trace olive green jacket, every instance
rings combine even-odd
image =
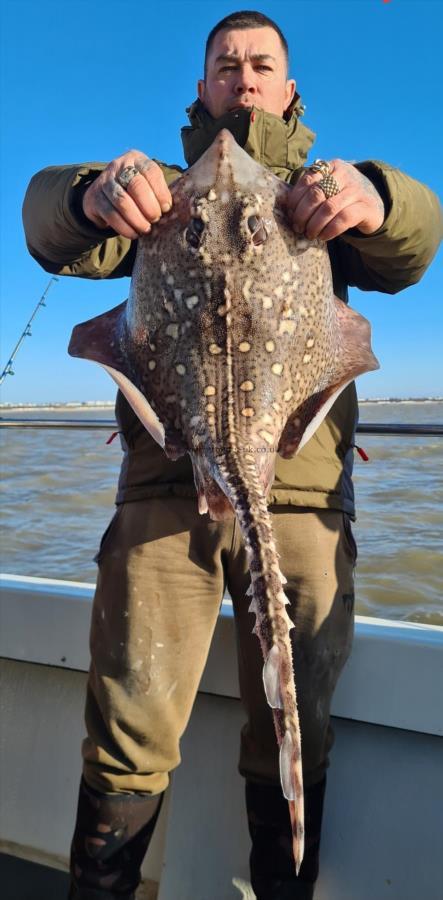
[[[441,237],[442,223],[438,200],[428,188],[383,162],[364,162],[356,165],[374,184],[385,202],[386,220],[376,233],[366,237],[354,229],[328,243],[336,295],[346,302],[348,286],[394,293],[418,281],[434,256]],[[99,230],[83,215],[82,200],[85,190],[104,168],[104,162],[48,168],[36,174],[31,181],[24,201],[23,218],[29,252],[50,273],[96,279],[131,276],[137,243],[116,234],[111,230]],[[350,384],[338,399],[314,436],[293,460],[277,459],[275,480],[268,502],[306,507],[341,509],[354,516],[354,506],[351,476],[357,408],[355,386]],[[212,142],[218,130],[227,126],[250,155],[288,183],[296,183],[315,136],[300,122],[300,106],[296,104],[287,120],[258,109],[232,112],[214,121],[198,100],[188,109],[190,125],[181,130],[186,162],[191,166]],[[117,397],[116,413],[122,435],[124,455],[116,502],[165,495],[196,496],[189,456],[171,462],[138,421],[120,392]],[[159,163],[169,185],[183,170],[179,167]]]

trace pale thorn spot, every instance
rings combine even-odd
[[[239,351],[243,353],[248,353],[251,348],[251,344],[247,341],[242,341],[238,346]]]
[[[193,416],[192,416],[189,423],[191,427],[194,427],[199,425],[201,421],[201,416],[199,415],[195,415]]]
[[[311,317],[315,317],[316,313],[316,310],[314,306],[310,308],[309,314]]]
[[[208,252],[203,250],[201,254],[204,265],[209,266],[212,264],[212,258]]]
[[[192,295],[192,296],[185,298],[185,302],[188,309],[190,310],[194,308],[198,303],[200,298],[196,295]]]
[[[204,388],[204,395],[207,396],[214,396],[216,392],[216,390],[214,386],[210,385]]]
[[[161,272],[162,274],[166,274],[167,270],[167,266],[165,262],[163,261],[161,264],[161,268],[160,266]]]
[[[274,443],[274,436],[269,432],[263,429],[259,432],[259,436],[263,438],[270,446]]]
[[[295,333],[296,323],[292,320],[281,320],[278,331],[278,336],[281,336],[286,333],[291,335]]]
[[[292,318],[294,314],[293,310],[291,306],[287,306],[283,309],[282,314],[283,319],[288,319]]]
[[[209,413],[214,413],[216,408],[214,404],[212,403],[208,403],[206,406],[206,411]]]
[[[231,255],[227,253],[226,253],[220,256],[221,263],[222,262],[228,264],[231,262]]]
[[[251,278],[247,278],[243,286],[242,291],[243,296],[246,301],[250,300],[251,296],[250,289],[252,285],[252,280]]]
[[[305,364],[310,362],[312,358],[311,354],[305,354],[303,358],[303,363],[305,363]]]
[[[205,270],[205,276],[207,279],[211,279],[213,275],[213,274],[212,270],[208,268],[208,269]]]
[[[293,419],[293,424],[295,427],[299,427],[301,423],[301,422],[300,418],[296,417],[298,418]]]
[[[174,297],[176,301],[181,301],[183,294],[183,289],[174,289]]]
[[[178,339],[179,329],[179,327],[177,323],[172,323],[167,326],[166,330],[166,334],[176,340]]]
[[[180,401],[180,405],[182,409],[186,409],[187,405],[187,402],[185,398],[182,398]]]
[[[264,309],[271,309],[273,305],[273,302],[271,298],[272,297],[266,296],[263,299],[262,304]]]
[[[207,280],[204,285],[204,290],[208,299],[211,299],[212,295],[212,292],[211,285]]]
[[[272,353],[275,349],[275,345],[274,341],[270,340],[268,340],[265,345],[266,351],[270,353]]]
[[[302,380],[301,379],[301,373],[297,371],[295,375],[295,379],[298,381]]]
[[[173,285],[175,280],[173,275],[169,273],[166,279],[166,283],[171,286]]]
[[[227,204],[230,202],[231,196],[230,192],[225,190],[224,189],[221,193],[220,198],[222,204]]]
[[[156,361],[154,360],[150,360],[148,363],[148,367],[150,371],[153,371],[156,367]]]
[[[290,282],[291,278],[291,274],[287,271],[286,271],[282,274],[282,278],[283,282],[288,283]]]
[[[176,367],[176,371],[179,375],[183,376],[186,372],[186,369],[184,365],[182,364],[177,364]]]
[[[214,416],[210,415],[207,420],[209,426],[214,426],[215,424],[215,420]]]
[[[192,278],[196,277],[197,273],[198,272],[194,269],[190,269],[189,272],[189,276]]]
[[[164,306],[170,316],[172,316],[176,313],[175,312],[173,305],[170,301],[164,301]]]
[[[298,264],[295,260],[292,260],[291,265],[292,270],[295,274],[296,273],[300,271],[300,268]]]
[[[305,306],[301,305],[299,305],[299,309],[300,315],[304,317],[308,315],[308,311]]]
[[[212,343],[209,346],[209,352],[213,355],[217,355],[221,353],[222,352],[222,348],[217,345],[218,344]]]
[[[226,323],[228,327],[230,327],[232,323],[232,316],[230,312],[228,312],[226,316]]]
[[[165,402],[169,404],[175,403],[176,401],[176,395],[174,394],[170,394],[165,397]]]
[[[251,407],[246,407],[241,410],[241,414],[245,417],[253,417],[255,414],[255,410]]]
[[[149,347],[152,352],[155,352],[156,350],[156,345],[153,343],[149,343]]]
[[[247,392],[254,390],[254,385],[252,381],[249,380],[245,380],[240,386],[240,390]]]
[[[283,364],[279,363],[274,363],[271,368],[272,373],[278,376],[282,375],[283,369]]]
[[[309,338],[306,344],[307,348],[311,348],[313,347],[315,342],[314,339],[315,338]]]
[[[278,285],[274,290],[273,292],[275,296],[279,299],[282,299],[284,292],[284,288],[282,285]]]
[[[262,416],[262,420],[263,424],[268,425],[272,425],[274,421],[274,419],[267,413],[266,413]]]
[[[203,208],[202,207],[199,211],[200,218],[201,218],[203,222],[208,223],[209,221],[209,216],[207,210]]]
[[[287,402],[292,399],[293,393],[292,389],[288,388],[283,394],[283,399]]]
[[[159,648],[163,648],[164,647],[164,643],[158,642],[157,643],[156,641],[155,646]]]
[[[231,293],[228,287],[225,287],[223,290],[224,297],[227,304],[228,306],[231,300]]]
[[[220,304],[217,309],[217,312],[219,316],[224,317],[227,313],[228,308],[226,304]]]
[[[208,201],[214,201],[217,199],[217,195],[214,189],[211,188],[207,196]]]

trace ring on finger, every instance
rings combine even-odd
[[[330,164],[326,161],[321,159],[315,159],[313,164],[308,167],[308,171],[314,174],[320,173],[324,176],[329,176],[332,171]]]
[[[133,165],[129,165],[123,169],[116,177],[116,181],[121,185],[121,187],[127,190],[129,185],[132,180],[139,172],[137,168]]]
[[[317,186],[321,188],[327,200],[328,199],[336,195],[340,192],[340,187],[338,183],[334,177],[330,174],[323,177],[318,183],[317,181]]]

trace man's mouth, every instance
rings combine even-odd
[[[228,108],[229,113],[230,112],[234,111],[248,109],[246,110],[251,110],[253,104],[249,103],[238,103]]]

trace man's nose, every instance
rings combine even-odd
[[[235,92],[240,95],[240,94],[249,93],[253,94],[256,92],[255,73],[251,66],[242,66],[238,71],[235,86]]]

